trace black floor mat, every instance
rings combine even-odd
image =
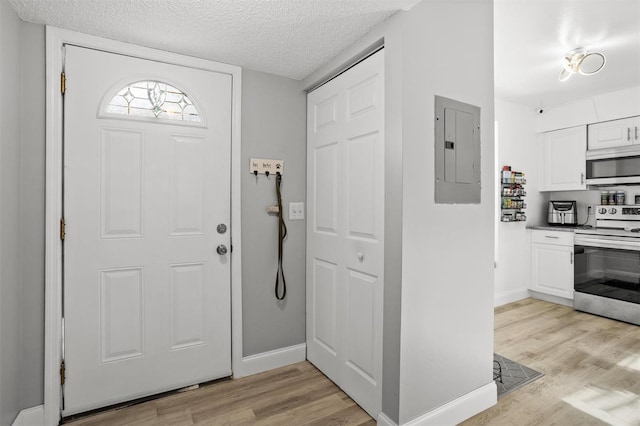
[[[539,372],[513,361],[498,354],[494,354],[494,376],[497,387],[497,391],[498,399],[517,389],[543,376],[543,374]],[[501,379],[495,376],[501,374]]]

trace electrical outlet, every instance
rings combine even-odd
[[[291,202],[293,203],[289,203],[289,220],[303,220],[304,218],[304,202]]]

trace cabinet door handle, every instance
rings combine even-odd
[[[574,262],[574,253],[571,253],[570,256],[570,263],[573,264]]]
[[[552,239],[559,239],[559,237],[557,236],[545,235],[545,238]]]
[[[628,136],[627,140],[630,141],[631,139],[631,127],[630,127],[626,130],[628,130]]]
[[[638,130],[639,132],[638,128],[639,130],[638,126],[635,126],[635,139],[638,140]]]
[[[583,186],[585,182],[585,178],[584,173],[581,173],[581,183]]]

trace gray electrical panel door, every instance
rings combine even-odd
[[[435,96],[435,203],[464,204],[479,204],[481,200],[480,161],[480,107],[441,97]]]

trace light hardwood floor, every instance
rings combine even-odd
[[[495,309],[495,352],[542,372],[544,376],[500,399],[497,405],[464,422],[464,426],[487,425],[515,425],[519,426],[556,425],[560,426],[609,424],[631,426],[640,426],[640,327],[574,311],[572,308],[527,298]],[[74,421],[71,425],[194,425],[374,425],[375,421],[308,362],[301,363],[237,380],[222,381],[191,391]]]
[[[375,425],[374,420],[333,383],[308,362],[302,362],[293,365],[235,380],[226,380],[213,383],[194,390],[168,396],[117,410],[113,410],[66,423],[75,426],[137,425],[173,425],[178,426],[201,425],[295,425],[325,426],[332,425]]]
[[[532,299],[527,299],[495,309],[495,352],[543,373],[543,377],[501,398],[497,405],[464,422],[463,426],[486,425],[516,425],[520,426],[547,425],[602,425],[606,424],[636,426],[640,424],[640,327],[575,311],[568,307]]]

